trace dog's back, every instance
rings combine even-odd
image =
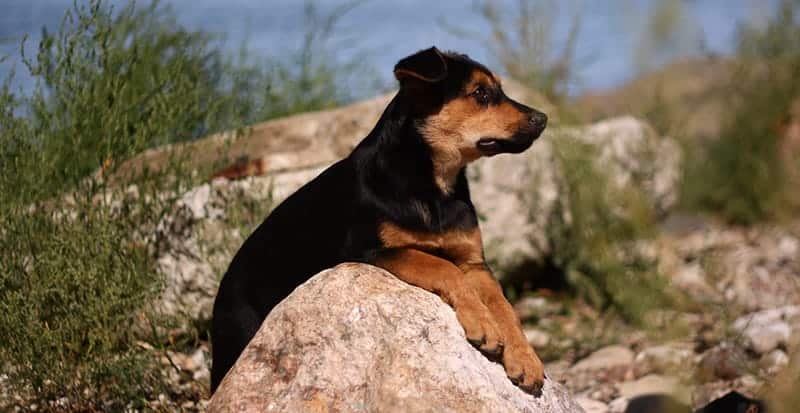
[[[221,282],[213,310],[212,341],[213,361],[211,387],[213,392],[257,330],[269,311],[297,287],[317,272],[346,260],[352,251],[359,250],[347,240],[348,232],[354,225],[353,218],[357,208],[354,204],[356,186],[352,162],[349,158],[335,164],[281,203],[245,242],[232,261]]]

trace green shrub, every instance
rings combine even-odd
[[[9,376],[5,385],[15,399],[0,401],[0,410],[37,404],[39,410],[119,411],[129,408],[143,408],[161,392],[177,398],[174,388],[166,392],[163,372],[153,348],[162,349],[170,343],[158,335],[173,323],[153,312],[151,303],[162,290],[164,279],[155,269],[155,227],[172,208],[175,198],[192,180],[183,159],[176,157],[160,172],[147,174],[113,187],[102,178],[127,158],[153,146],[193,139],[211,132],[230,129],[273,116],[340,103],[340,95],[333,95],[336,75],[330,74],[336,66],[310,63],[301,74],[286,70],[281,76],[273,75],[282,62],[268,68],[229,61],[209,35],[186,30],[176,23],[170,11],[153,2],[140,9],[131,2],[116,12],[98,0],[69,9],[57,34],[44,33],[36,55],[22,57],[38,85],[30,96],[12,91],[10,78],[4,79],[0,92],[0,227],[0,371]],[[293,87],[272,85],[274,81],[295,82]]]
[[[730,89],[729,109],[723,120],[723,127],[719,138],[690,148],[683,188],[684,203],[688,206],[714,212],[729,222],[745,225],[779,217],[790,208],[788,194],[792,191],[786,173],[787,166],[780,156],[780,124],[789,113],[791,104],[800,94],[800,25],[797,19],[800,1],[784,1],[778,14],[762,29],[744,26],[740,31],[737,61],[739,68]]]
[[[250,100],[255,106],[249,120],[251,123],[280,117],[292,114],[331,108],[352,100],[360,93],[372,93],[381,89],[381,85],[369,68],[363,65],[362,56],[357,55],[343,62],[332,52],[330,40],[341,17],[357,5],[357,1],[345,2],[326,14],[321,14],[313,2],[307,1],[304,5],[304,26],[305,30],[302,45],[298,50],[290,54],[286,61],[268,61],[262,64],[248,63],[247,54],[242,55],[241,64],[235,70],[249,74],[243,78],[249,78],[251,84],[255,79],[255,87],[248,88],[253,94]]]
[[[153,360],[133,345],[138,336],[131,327],[135,313],[156,296],[160,288],[160,279],[152,269],[149,255],[144,245],[131,240],[129,223],[106,208],[91,208],[81,202],[72,218],[72,211],[44,212],[7,211],[0,221],[4,230],[0,242],[0,357],[15,389],[47,401],[67,396],[73,404],[82,408],[121,409],[124,405],[103,403],[104,398],[134,402],[155,388],[159,382],[151,374]],[[82,393],[87,387],[91,393]]]
[[[630,321],[641,322],[648,311],[668,304],[667,283],[656,271],[654,260],[637,251],[636,243],[650,238],[653,234],[655,215],[644,194],[633,188],[618,189],[609,181],[609,177],[596,167],[598,156],[595,147],[566,136],[559,136],[554,142],[555,155],[562,175],[558,183],[564,196],[556,200],[545,231],[553,252],[549,265],[564,275],[567,286],[586,301],[599,308],[614,310]]]

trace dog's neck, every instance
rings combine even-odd
[[[396,97],[389,105],[374,129],[354,150],[351,157],[363,166],[363,175],[358,179],[363,179],[364,185],[377,195],[376,199],[390,199],[396,202],[411,205],[404,211],[413,211],[425,222],[438,227],[440,219],[438,216],[439,210],[452,202],[463,199],[469,199],[468,188],[464,167],[455,163],[442,162],[434,157],[442,154],[435,154],[422,138],[412,119],[406,116],[407,110],[403,102]],[[439,169],[434,165],[440,165]]]

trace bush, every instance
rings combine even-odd
[[[668,304],[667,283],[655,269],[656,261],[639,251],[638,243],[652,236],[655,222],[655,215],[644,194],[634,188],[618,189],[596,166],[598,155],[594,146],[561,135],[557,140],[553,140],[556,158],[562,172],[559,184],[566,196],[557,200],[545,231],[553,251],[549,265],[563,275],[568,288],[594,306],[615,311],[630,321],[641,322],[648,311]]]
[[[687,205],[716,213],[729,222],[746,225],[779,217],[791,207],[787,196],[791,191],[786,162],[780,156],[781,131],[779,126],[790,112],[791,103],[800,95],[800,25],[797,20],[798,1],[783,1],[779,12],[764,29],[758,29],[745,26],[740,30],[737,63],[739,68],[730,89],[729,109],[719,138],[703,144],[691,151],[684,181],[683,197]]]
[[[327,14],[321,14],[313,2],[306,2],[304,6],[304,20],[305,32],[301,48],[290,55],[287,61],[276,62],[268,61],[262,64],[249,62],[246,51],[242,54],[240,63],[233,72],[246,74],[236,79],[249,79],[243,82],[241,91],[251,91],[249,102],[254,106],[248,120],[251,123],[281,117],[292,114],[330,108],[352,100],[361,92],[373,93],[381,88],[380,83],[368,67],[364,66],[360,55],[342,62],[331,50],[330,40],[341,18],[359,3],[351,1],[343,3]]]
[[[0,241],[0,290],[0,356],[15,388],[27,395],[51,401],[66,396],[73,405],[88,409],[121,409],[125,405],[103,404],[103,399],[136,401],[159,383],[152,375],[152,361],[134,343],[136,339],[145,339],[131,329],[134,315],[160,290],[159,277],[152,270],[149,254],[144,246],[130,239],[130,224],[104,208],[90,208],[81,202],[74,217],[61,213],[13,211],[1,219],[4,231]],[[92,389],[88,394],[83,393],[85,388]]]
[[[187,140],[281,114],[339,104],[340,95],[333,95],[334,67],[309,63],[301,74],[287,70],[275,75],[280,62],[269,68],[228,61],[212,38],[201,32],[188,31],[176,23],[170,11],[155,2],[139,9],[131,2],[116,13],[99,0],[93,0],[87,5],[77,5],[66,13],[58,33],[44,33],[35,57],[23,56],[27,67],[39,84],[29,97],[12,91],[9,77],[0,89],[0,225],[0,370],[9,377],[4,385],[15,400],[0,400],[0,411],[15,405],[27,410],[34,402],[40,410],[119,410],[144,407],[165,389],[164,375],[152,348],[161,349],[170,344],[158,335],[173,323],[150,311],[150,304],[162,290],[163,279],[154,266],[156,242],[151,237],[163,216],[171,211],[175,196],[192,181],[183,159],[176,158],[158,174],[147,174],[114,187],[103,178],[125,159],[153,146]],[[273,87],[273,81],[295,82],[292,88]]]

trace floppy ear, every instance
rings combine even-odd
[[[444,57],[435,46],[430,48],[420,51],[399,61],[394,68],[394,72],[395,76],[402,85],[408,80],[414,79],[429,83],[434,83],[443,80],[447,74],[447,66]]]

